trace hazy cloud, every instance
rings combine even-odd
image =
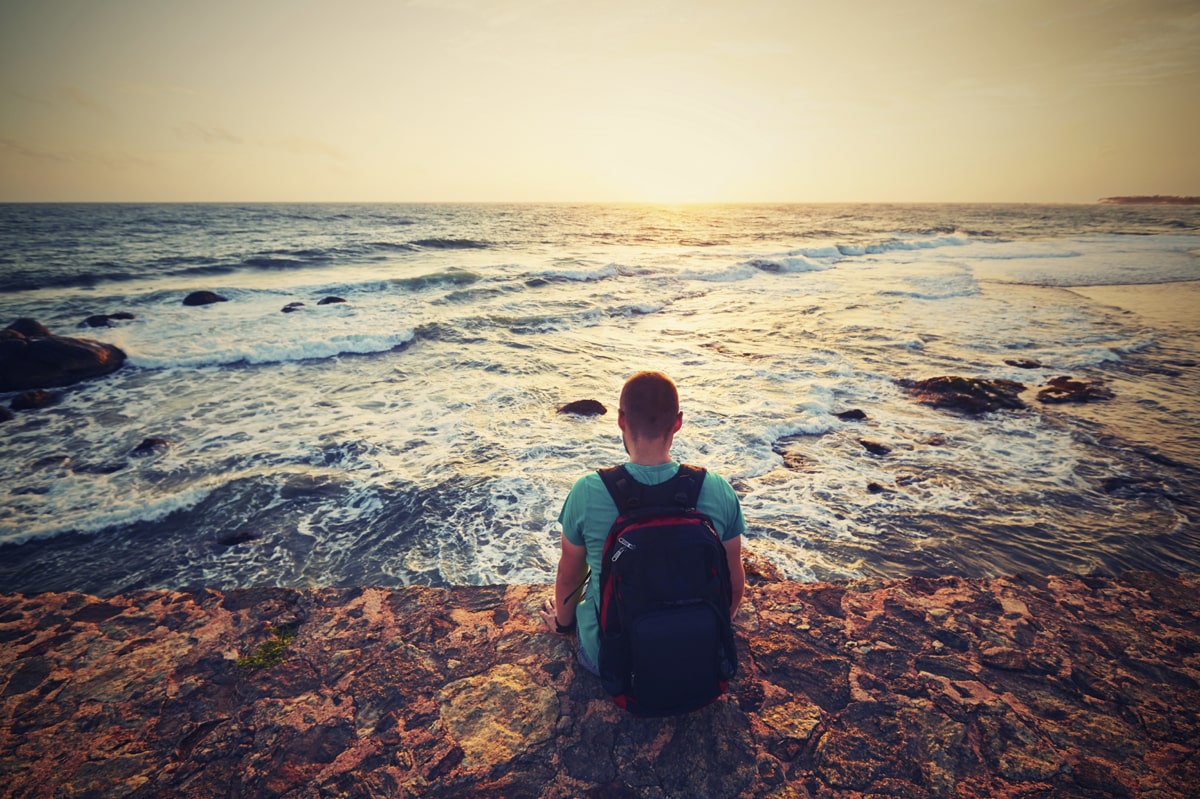
[[[341,161],[346,159],[346,155],[337,148],[323,141],[302,137],[290,137],[278,142],[278,147],[294,154],[308,156],[315,155]]]
[[[197,140],[209,145],[230,144],[241,145],[245,140],[221,126],[211,126],[194,123],[187,123],[174,128],[176,133],[185,140]]]
[[[98,166],[108,169],[120,171],[130,169],[151,169],[158,167],[153,160],[119,151],[105,151],[88,149],[76,150],[59,150],[43,149],[18,140],[7,138],[0,138],[0,153],[7,153],[30,159],[81,166]]]
[[[39,149],[21,141],[5,138],[0,138],[0,150],[5,152],[32,159],[68,163],[73,159],[63,154]]]
[[[61,95],[67,99],[73,106],[86,112],[106,117],[114,116],[112,110],[89,93],[75,86],[68,86],[61,89]]]

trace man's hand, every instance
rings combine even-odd
[[[547,599],[543,605],[540,614],[547,629],[551,632],[558,634],[558,627],[557,610],[553,599]]]

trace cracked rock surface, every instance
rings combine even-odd
[[[669,719],[636,719],[617,708],[572,657],[571,640],[540,631],[536,610],[551,586],[155,591],[101,598],[80,594],[0,595],[0,797],[115,796],[764,797],[955,797],[1094,796],[1194,797],[1200,794],[1200,576],[1133,573],[1117,578],[1067,576],[973,579],[952,578],[797,584],[751,568],[754,577],[737,624],[742,667],[728,694],[700,712]],[[275,641],[279,659],[252,656]]]

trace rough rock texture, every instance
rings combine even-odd
[[[1200,577],[1133,573],[1117,579],[1067,576],[965,580],[955,578],[816,584],[780,582],[756,574],[737,624],[743,665],[729,695],[695,714],[663,720],[635,719],[617,708],[573,661],[569,640],[539,630],[536,610],[550,586],[505,587],[144,592],[107,599],[68,593],[0,598],[0,796],[95,796],[782,797],[1194,797],[1200,794]]]
[[[1044,403],[1082,403],[1097,400],[1106,400],[1114,398],[1112,391],[1097,383],[1077,380],[1067,376],[1061,376],[1050,379],[1046,386],[1038,392],[1037,399]]]
[[[945,408],[975,414],[1005,409],[1022,409],[1027,406],[1019,397],[1025,386],[1019,382],[995,379],[972,378],[957,376],[942,376],[920,380],[903,379],[896,382],[906,389],[920,402],[936,408]]]
[[[119,369],[125,363],[126,355],[122,350],[112,345],[88,339],[56,336],[35,320],[19,319],[0,333],[0,391],[19,391],[69,385],[87,379],[107,374]]]

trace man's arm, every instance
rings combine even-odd
[[[741,536],[739,535],[722,542],[725,549],[732,585],[732,602],[730,612],[730,619],[735,617],[744,595],[745,585],[745,572],[741,554]]]
[[[571,543],[564,535],[561,540],[562,549],[556,575],[554,601],[548,600],[544,603],[541,614],[547,628],[553,632],[557,632],[557,625],[568,627],[574,626],[576,606],[583,597],[583,585],[588,576],[588,570],[585,547]]]

